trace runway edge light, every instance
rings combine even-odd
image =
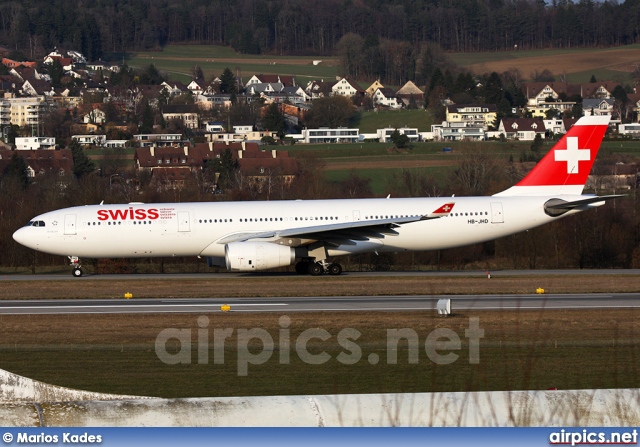
[[[438,315],[446,316],[450,315],[451,311],[451,300],[449,299],[439,299],[437,302],[437,311]]]
[[[124,298],[129,299],[131,299],[133,297],[132,293],[128,292],[124,294]]]

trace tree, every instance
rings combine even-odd
[[[3,173],[4,177],[9,179],[13,179],[18,182],[22,189],[26,189],[29,183],[29,179],[27,171],[27,167],[22,157],[19,157],[16,152],[13,152],[10,162],[5,169]]]
[[[220,158],[218,158],[208,161],[205,167],[206,175],[213,178],[217,177],[217,189],[225,191],[233,187],[233,183],[236,175],[239,169],[239,163],[229,148],[228,148],[221,154]],[[212,177],[210,173],[215,173]]]
[[[283,113],[282,113],[278,104],[274,102],[267,107],[262,119],[262,124],[264,129],[277,133],[278,137],[281,139],[284,137],[286,126],[285,118]]]
[[[397,149],[403,149],[407,147],[409,145],[410,141],[409,137],[395,129],[390,136],[391,141],[392,141]]]
[[[542,149],[543,145],[543,141],[541,136],[540,133],[536,133],[535,137],[531,145],[531,151],[537,153]]]
[[[64,75],[64,69],[60,61],[56,58],[53,62],[49,67],[49,74],[51,78],[51,83],[53,87],[61,87],[61,81]]]
[[[224,70],[220,77],[221,82],[220,85],[220,89],[221,93],[233,94],[237,94],[238,92],[236,79],[232,71],[228,67],[224,69]]]
[[[597,83],[597,79],[596,79],[595,75],[592,74],[592,75],[589,82],[592,83]]]
[[[198,65],[197,64],[191,67],[191,75],[193,80],[203,80],[204,76],[202,68]]]
[[[348,126],[350,121],[355,115],[355,108],[351,100],[343,96],[339,95],[337,96],[325,97],[316,99],[312,104],[311,108],[305,116],[305,122],[308,128],[313,128],[326,127],[333,128],[344,127]]]
[[[148,102],[149,101],[145,101],[141,119],[141,123],[139,127],[139,132],[143,134],[149,134],[153,132],[154,122],[154,114],[152,109]]]
[[[94,164],[86,154],[77,140],[72,140],[68,147],[72,153],[73,163],[73,172],[75,176],[79,179],[88,174],[94,172],[95,168]]]

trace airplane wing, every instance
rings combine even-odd
[[[437,219],[448,215],[454,207],[454,203],[446,203],[432,212],[422,215],[359,221],[330,224],[324,224],[261,232],[247,233],[236,233],[228,235],[216,241],[219,245],[234,242],[242,242],[257,239],[292,237],[303,239],[308,239],[332,241],[339,240],[341,244],[349,240],[366,240],[371,237],[383,237],[387,235],[397,235],[397,231],[393,230],[401,225],[419,221]]]

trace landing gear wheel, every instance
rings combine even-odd
[[[301,261],[297,263],[296,262],[295,269],[296,273],[299,274],[308,274],[309,272],[309,265],[310,263],[306,261]]]
[[[75,277],[81,277],[83,274],[83,272],[81,268],[74,268],[72,274]]]
[[[318,263],[310,263],[308,269],[308,273],[312,275],[313,276],[318,276],[323,274],[324,273],[324,269],[322,265]]]
[[[328,269],[328,273],[331,275],[340,275],[342,272],[342,267],[340,264],[336,263],[333,263],[329,265]]]

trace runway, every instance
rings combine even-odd
[[[68,274],[12,274],[0,275],[0,280],[15,281],[75,281],[98,280],[110,281],[117,280],[125,280],[140,281],[156,279],[171,280],[202,279],[226,279],[233,278],[252,279],[294,277],[303,279],[309,277],[305,275],[298,275],[294,273],[270,272],[246,273],[231,273],[227,272],[217,273],[208,271],[201,273],[168,273],[162,274],[158,273],[140,274],[86,274],[82,277],[76,278],[71,275],[71,269]],[[490,271],[492,278],[522,276],[526,277],[535,276],[547,277],[556,276],[640,275],[640,269],[579,269],[561,270],[494,270]],[[487,270],[441,270],[439,271],[400,271],[378,272],[362,272],[350,271],[344,272],[341,276],[352,277],[477,277],[487,277]]]
[[[59,300],[31,300],[27,301],[13,300],[0,302],[0,315],[37,314],[148,314],[171,313],[222,313],[221,306],[225,304],[230,305],[230,312],[274,312],[283,313],[306,312],[355,311],[408,311],[435,310],[437,301],[443,298],[451,299],[451,312],[481,310],[500,310],[547,311],[557,309],[595,309],[640,308],[640,293],[619,294],[559,294],[537,295],[483,295],[479,296],[459,295],[383,296],[369,297],[365,296],[319,297],[234,298],[166,299],[129,299],[93,300],[89,299]]]

